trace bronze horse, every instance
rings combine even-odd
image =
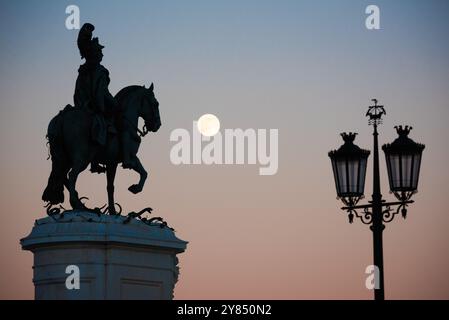
[[[128,86],[119,91],[115,97],[120,109],[116,117],[116,123],[119,124],[120,131],[126,139],[122,139],[118,134],[108,136],[107,143],[103,146],[97,144],[93,141],[91,133],[94,116],[86,111],[76,107],[68,106],[50,121],[47,133],[52,163],[52,169],[48,180],[48,184],[42,196],[42,200],[54,205],[64,202],[64,185],[70,193],[69,201],[73,209],[80,210],[87,209],[80,199],[76,190],[76,182],[79,174],[85,170],[89,164],[94,160],[106,167],[108,200],[108,214],[116,214],[114,198],[114,182],[117,166],[123,159],[121,144],[124,140],[132,152],[134,164],[130,167],[140,175],[139,183],[133,185],[128,188],[129,192],[136,193],[141,192],[148,174],[137,157],[137,153],[141,140],[138,134],[138,120],[140,116],[145,122],[144,131],[156,132],[161,126],[159,110],[159,104],[155,97],[153,83],[148,89],[143,86]]]

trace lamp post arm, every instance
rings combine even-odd
[[[382,203],[382,207],[389,207],[397,205],[401,205],[414,203],[414,200],[409,200],[405,201],[388,202],[384,202]],[[363,205],[349,206],[341,207],[342,210],[350,210],[355,209],[353,210],[359,209],[372,208],[373,206],[373,204],[367,204]]]

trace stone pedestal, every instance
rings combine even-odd
[[[126,218],[122,216],[98,215],[94,213],[81,211],[68,211],[63,216],[57,215],[37,220],[29,236],[21,240],[22,249],[31,251],[34,255],[34,273],[35,299],[172,299],[174,288],[178,278],[178,263],[177,254],[184,252],[187,242],[178,239],[170,228],[155,223],[150,225],[132,218],[128,223],[124,223]],[[76,270],[79,270],[79,289],[72,289],[77,279]]]

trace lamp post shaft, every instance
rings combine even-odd
[[[377,123],[374,123],[373,141],[374,147],[373,179],[372,210],[373,218],[371,228],[373,235],[373,244],[374,264],[377,268],[378,274],[375,273],[375,282],[376,286],[374,292],[375,300],[384,300],[384,281],[383,258],[383,241],[382,237],[384,226],[382,219],[382,197],[380,185],[379,155],[378,138]]]

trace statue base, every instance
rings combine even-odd
[[[185,251],[187,242],[177,238],[171,229],[157,223],[149,225],[137,219],[126,221],[126,217],[120,216],[99,215],[85,211],[68,211],[61,215],[56,215],[37,220],[29,236],[21,240],[22,249],[31,251],[34,255],[33,278],[36,299],[173,299],[173,291],[178,278],[179,269],[176,255]]]

